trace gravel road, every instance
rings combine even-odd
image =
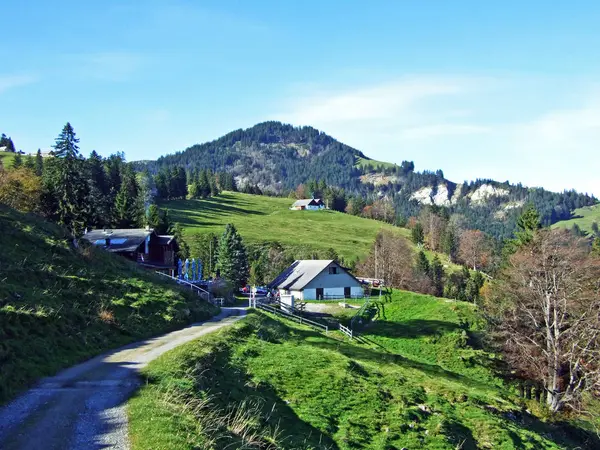
[[[245,314],[244,308],[222,308],[222,312],[207,322],[192,325],[186,328],[124,347],[63,371],[55,376],[42,380],[39,384],[0,410],[0,450],[100,449],[129,449],[127,424],[126,401],[135,391],[139,383],[138,370],[165,352],[191,340],[237,321]]]

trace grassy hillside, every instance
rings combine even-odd
[[[392,168],[397,166],[397,164],[386,162],[379,161],[365,157],[357,157],[356,161],[355,166],[361,168],[370,165],[376,168],[376,167],[380,166],[384,168]]]
[[[248,243],[276,241],[288,247],[306,247],[323,252],[332,246],[344,258],[364,257],[368,252],[378,231],[383,228],[392,229],[408,237],[408,230],[399,228],[373,220],[365,219],[333,211],[292,211],[288,209],[294,201],[286,198],[278,198],[237,193],[223,193],[217,197],[203,200],[185,200],[164,202],[160,205],[169,208],[172,220],[181,223],[184,229],[184,236],[188,238],[193,251],[195,242],[189,238],[195,234],[213,232],[221,234],[226,223],[233,223]]]
[[[596,222],[600,227],[600,205],[594,205],[596,206],[585,207],[574,210],[574,218],[569,220],[561,221],[554,224],[551,228],[572,228],[576,224],[583,230],[589,233],[592,233],[592,223]]]
[[[4,167],[4,168],[8,168],[12,167],[12,162],[14,158],[14,154],[9,152],[0,152],[0,161]]]
[[[145,373],[148,383],[129,404],[130,430],[134,449],[157,448],[166,449],[221,448],[342,449],[472,449],[479,448],[512,449],[594,448],[597,442],[581,431],[576,436],[568,425],[545,423],[524,410],[536,405],[520,403],[493,372],[493,356],[476,347],[478,322],[471,305],[409,293],[396,292],[391,303],[386,303],[377,322],[368,328],[364,343],[349,342],[335,332],[327,336],[310,329],[257,312],[230,329],[190,343],[164,355],[148,366]]]
[[[111,348],[181,326],[192,321],[207,318],[215,312],[213,307],[198,302],[197,298],[150,273],[123,259],[99,250],[85,246],[75,249],[62,229],[35,216],[22,214],[0,204],[0,404],[37,379]]]

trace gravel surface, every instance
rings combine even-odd
[[[246,313],[243,308],[222,308],[222,312],[209,321],[192,325],[186,328],[127,346],[70,368],[42,381],[36,386],[0,410],[0,450],[101,449],[129,449],[126,407],[126,401],[135,391],[139,383],[138,371],[149,362],[165,352],[191,340],[237,321]]]

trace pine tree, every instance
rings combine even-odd
[[[30,170],[34,172],[35,170],[35,161],[33,157],[31,156],[26,156],[24,159],[23,167]]]
[[[541,228],[540,215],[533,205],[529,204],[527,207],[517,220],[516,224],[518,231],[515,232],[517,246],[521,246],[529,243],[533,238],[535,232]]]
[[[423,227],[420,222],[417,222],[413,227],[411,231],[411,239],[415,244],[419,245],[423,244],[424,240],[424,231]]]
[[[429,275],[430,271],[430,266],[429,262],[425,254],[422,250],[418,253],[416,267],[419,272]]]
[[[117,227],[122,228],[131,228],[139,225],[143,214],[143,210],[142,206],[138,200],[139,190],[135,175],[130,165],[126,165],[123,170],[121,186],[115,198],[114,213],[114,220]]]
[[[454,230],[453,226],[447,226],[444,232],[442,237],[441,248],[443,252],[449,256],[450,261],[454,260],[457,254],[458,250],[458,237]]]
[[[79,154],[78,140],[72,126],[68,122],[55,142],[54,149],[55,160],[52,165],[52,170],[48,171],[45,184],[50,190],[50,194],[54,196],[56,204],[56,214],[58,222],[68,228],[74,234],[81,232],[89,215],[89,206],[88,199],[89,189],[85,175],[83,162]]]
[[[200,193],[199,186],[196,180],[194,179],[188,187],[188,198],[193,199],[198,198]]]
[[[175,223],[169,230],[169,233],[174,236],[174,240],[175,239],[179,246],[179,250],[177,254],[178,257],[183,260],[189,258],[190,254],[189,246],[183,237],[183,231],[179,223]]]
[[[160,210],[157,205],[153,204],[148,207],[146,215],[146,223],[148,227],[155,230],[159,227],[160,221]],[[161,233],[156,232],[159,234]]]
[[[35,157],[35,171],[36,175],[41,176],[42,176],[43,172],[43,159],[40,148],[38,150]]]
[[[247,253],[241,237],[238,233],[234,225],[228,223],[225,230],[218,243],[216,268],[222,278],[232,285],[232,287],[237,289],[245,284],[249,277],[249,269]]]
[[[431,265],[429,269],[429,274],[431,278],[434,289],[434,295],[439,297],[443,295],[444,288],[443,279],[444,272],[443,267],[437,255],[435,255],[432,261]]]
[[[210,194],[210,183],[208,177],[207,171],[206,170],[202,170],[199,175],[198,184],[199,196],[202,198],[207,198]]]
[[[158,224],[155,231],[159,234],[163,234],[168,233],[172,226],[170,220],[170,215],[168,209],[160,209],[159,214],[159,219]]]
[[[90,205],[90,224],[96,226],[108,226],[112,223],[111,212],[111,203],[109,195],[110,191],[102,157],[97,152],[93,151],[85,162],[89,187],[89,197],[88,202]]]
[[[18,151],[14,156],[12,164],[13,169],[17,169],[23,166],[23,161],[22,156]]]

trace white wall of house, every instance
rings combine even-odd
[[[304,287],[304,300],[313,299],[317,299],[317,289],[323,290],[323,297],[332,296],[343,297],[345,294],[345,288],[350,288],[350,296],[363,296],[363,287],[358,281],[344,270],[337,263],[331,263],[327,268]],[[330,268],[335,268],[337,273],[330,273]]]

